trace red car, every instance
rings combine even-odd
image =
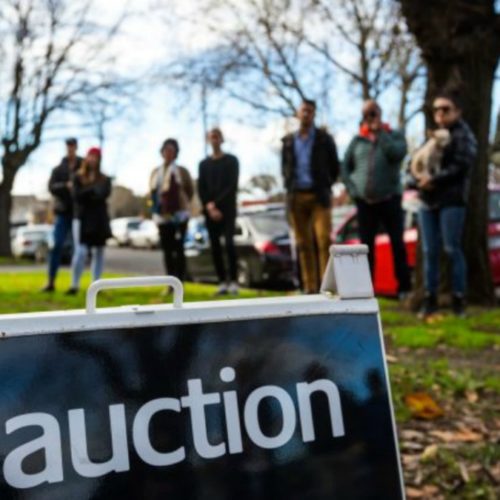
[[[376,294],[393,296],[397,294],[397,283],[394,272],[391,246],[388,235],[382,231],[376,236],[375,245],[375,269],[374,286]],[[490,187],[489,212],[489,223],[488,228],[490,261],[494,284],[500,286],[500,186]],[[417,225],[417,215],[419,204],[417,193],[413,191],[404,192],[403,207],[405,214],[405,224],[404,237],[407,253],[408,263],[411,269],[415,268],[418,236]],[[334,210],[333,233],[333,241],[344,244],[359,243],[358,225],[355,206],[339,207]]]

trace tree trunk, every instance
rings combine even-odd
[[[11,256],[10,221],[12,205],[12,192],[15,176],[21,165],[25,163],[26,159],[26,155],[18,153],[17,151],[11,154],[7,152],[2,158],[3,179],[0,185],[0,256]]]
[[[494,301],[494,291],[489,260],[487,236],[488,210],[488,143],[492,101],[492,91],[495,71],[498,63],[500,41],[498,16],[494,13],[493,0],[467,1],[452,4],[447,0],[423,0],[419,2],[412,0],[400,0],[408,24],[422,50],[423,58],[427,66],[428,79],[426,97],[426,111],[429,124],[433,96],[443,88],[459,90],[463,101],[463,116],[474,132],[478,141],[478,158],[471,175],[471,188],[468,202],[464,242],[469,282],[468,289],[470,301],[491,305]]]
[[[12,186],[4,179],[0,186],[0,256],[11,256],[10,222],[10,216],[12,205],[12,196],[11,192]]]

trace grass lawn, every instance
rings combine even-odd
[[[90,281],[90,277],[87,272],[82,279],[82,291],[76,296],[67,296],[63,293],[70,287],[70,279],[69,272],[65,271],[60,273],[57,284],[57,291],[52,294],[45,294],[40,292],[46,281],[46,275],[45,271],[33,272],[26,272],[21,269],[18,273],[8,272],[2,273],[0,268],[0,314],[56,310],[81,309],[85,307],[85,291]],[[173,298],[161,296],[162,288],[150,288],[120,289],[101,292],[98,296],[98,307],[107,307],[127,305],[150,304],[157,304],[171,302]],[[186,283],[184,287],[184,300],[188,302],[197,301],[217,300],[214,296],[217,287],[211,285]],[[277,295],[276,293],[245,289],[240,291],[238,298],[251,298]],[[104,277],[118,277],[121,275],[108,274]],[[225,299],[232,298],[226,295]]]
[[[467,319],[457,319],[446,313],[426,323],[416,319],[415,315],[402,309],[397,301],[380,299],[382,319],[389,362],[392,392],[398,427],[408,499],[496,499],[500,497],[500,309],[471,308]],[[77,297],[66,297],[63,292],[69,287],[69,272],[62,272],[58,283],[59,291],[48,296],[39,292],[45,281],[45,273],[20,268],[18,273],[0,272],[0,314],[5,313],[83,308],[85,299],[83,291]],[[160,295],[160,289],[143,289],[104,291],[98,298],[99,307],[133,304],[155,304],[172,300]],[[214,286],[187,283],[185,287],[185,301],[213,300]],[[427,418],[408,403],[408,399],[422,394],[433,402],[439,411]],[[250,290],[241,290],[240,298],[249,298],[279,295],[279,293]],[[86,274],[81,289],[87,288],[89,278]]]

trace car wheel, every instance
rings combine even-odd
[[[238,262],[238,271],[237,280],[239,285],[244,288],[250,288],[253,283],[253,279],[251,271],[249,266],[247,262],[243,261]]]

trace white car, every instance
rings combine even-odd
[[[29,225],[18,228],[11,242],[11,246],[13,255],[18,258],[32,258],[39,262],[44,262],[50,249],[53,245],[53,225]]]
[[[130,245],[135,248],[150,248],[148,249],[158,248],[160,243],[159,232],[157,224],[151,220],[147,219],[147,220],[142,221],[138,228],[131,231],[129,236],[130,240]]]
[[[138,228],[143,220],[142,218],[138,217],[123,217],[111,220],[111,231],[114,239],[118,245],[122,246],[126,246],[130,244],[130,233]]]

